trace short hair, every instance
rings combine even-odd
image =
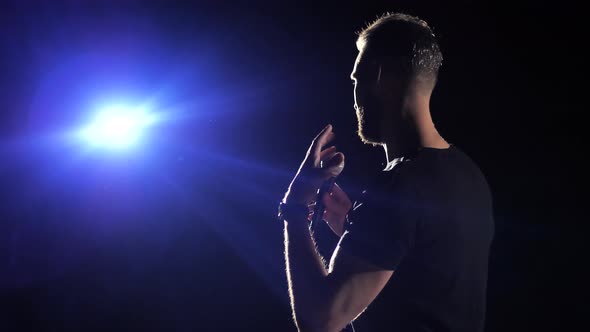
[[[435,82],[443,59],[438,42],[432,30],[425,21],[420,18],[400,13],[386,13],[358,33],[357,47],[360,52],[363,48],[367,53],[389,62],[393,62],[399,70],[413,78],[420,78]]]

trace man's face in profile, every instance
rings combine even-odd
[[[383,109],[378,97],[378,90],[379,86],[378,82],[380,69],[379,65],[368,57],[364,49],[358,53],[351,76],[354,86],[354,93],[355,107],[358,123],[358,135],[364,143],[376,145],[383,143],[381,132],[382,113]]]

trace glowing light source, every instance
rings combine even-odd
[[[91,123],[80,131],[81,138],[92,146],[115,149],[128,148],[137,144],[145,132],[145,129],[157,122],[157,116],[143,107],[131,108],[124,106],[118,105],[105,108],[98,112]]]

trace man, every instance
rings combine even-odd
[[[354,207],[346,193],[337,185],[327,194],[320,198],[326,207],[323,218],[340,238],[327,270],[317,251],[307,223],[309,209],[322,182],[341,173],[344,166],[344,155],[333,147],[326,147],[335,136],[331,124],[324,128],[313,141],[280,206],[280,215],[285,224],[285,254],[291,303],[296,324],[301,331],[340,331],[367,309],[380,315],[371,330],[404,331],[483,331],[484,325],[488,255],[493,233],[492,203],[489,188],[479,169],[464,153],[441,137],[431,119],[429,101],[436,82],[442,56],[433,33],[426,23],[418,18],[402,14],[386,14],[361,32],[357,42],[358,54],[351,77],[354,83],[355,107],[358,119],[360,137],[365,143],[383,146],[388,163],[376,183]]]

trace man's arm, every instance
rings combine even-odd
[[[325,266],[316,249],[315,244],[307,226],[306,220],[285,221],[285,255],[290,298],[295,320],[300,331],[340,331],[351,321],[357,317],[375,298],[383,288],[394,272],[390,270],[384,270],[356,257],[341,253],[338,246],[331,259],[330,270],[326,270]]]
[[[299,216],[291,216],[285,220],[285,255],[291,303],[296,324],[301,331],[338,331],[342,329],[371,303],[390,278],[393,272],[381,269],[361,259],[342,254],[337,247],[332,257],[330,271],[326,270],[323,260],[317,251],[307,224],[306,216],[300,214]],[[306,205],[315,198],[316,192],[323,181],[339,175],[344,166],[344,155],[332,147],[324,148],[335,136],[332,130],[332,126],[328,125],[314,138],[298,171],[291,183],[283,201],[289,204],[297,204]],[[334,210],[329,208],[330,200],[327,200],[326,210]],[[332,229],[342,229],[332,224]],[[337,213],[334,215],[344,215],[347,213]]]

